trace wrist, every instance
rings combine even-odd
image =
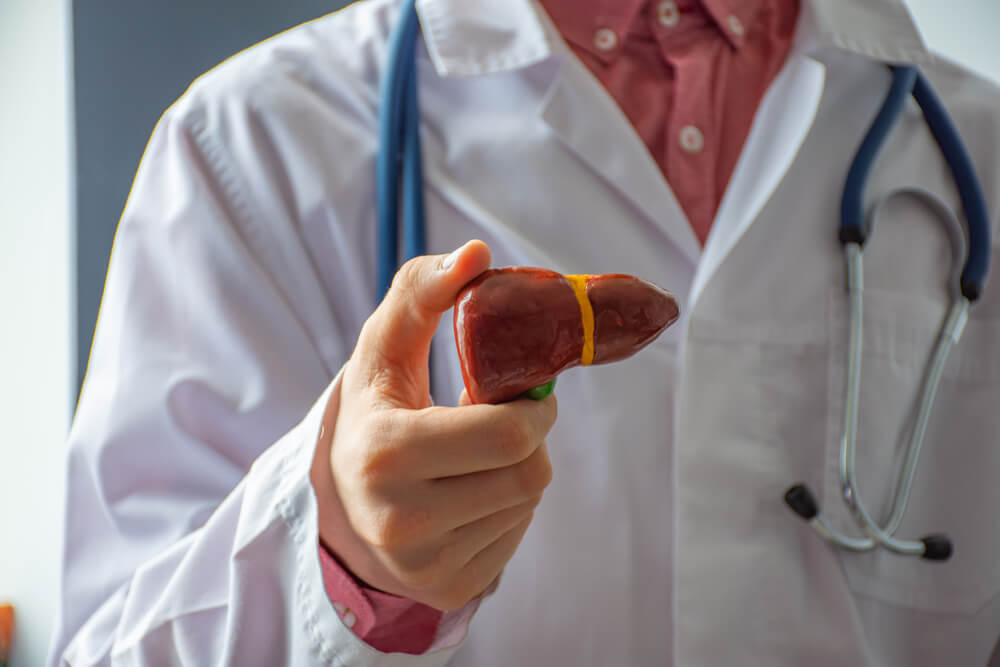
[[[342,568],[360,582],[359,573],[354,569],[358,556],[358,552],[363,548],[351,525],[333,476],[331,455],[335,430],[337,423],[340,405],[340,388],[343,370],[338,376],[328,399],[315,445],[315,449],[310,471],[310,479],[317,501],[318,529],[320,544],[331,556],[335,557]]]
[[[369,583],[377,577],[367,576],[380,571],[380,567],[374,556],[355,532],[337,487],[332,468],[332,448],[340,411],[340,402],[342,371],[335,380],[323,416],[310,469],[310,481],[317,500],[318,531],[320,545],[358,585],[368,590],[379,591],[379,587]]]

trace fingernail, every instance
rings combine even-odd
[[[450,270],[455,264],[465,245],[462,246],[455,250],[451,253],[442,261],[441,266],[441,270],[446,271]]]

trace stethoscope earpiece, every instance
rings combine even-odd
[[[870,538],[854,538],[844,535],[833,529],[822,515],[817,501],[811,490],[802,482],[789,488],[784,495],[784,500],[788,507],[811,526],[823,538],[835,545],[853,551],[867,551],[881,545],[894,552],[906,555],[915,555],[927,560],[944,561],[949,560],[953,553],[953,545],[950,538],[942,534],[933,534],[916,541],[896,540],[876,527],[869,531]]]
[[[786,504],[797,514],[806,521],[811,521],[818,515],[819,511],[818,504],[814,496],[807,486],[803,484],[796,484],[788,489],[784,496]]]
[[[946,561],[952,556],[953,550],[951,539],[944,535],[937,534],[922,538],[921,541],[924,545],[925,549],[922,558],[929,560],[940,561]]]

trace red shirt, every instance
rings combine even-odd
[[[765,91],[783,64],[790,48],[799,11],[798,0],[539,0],[571,48],[617,102],[655,159],[699,239],[704,243]],[[320,557],[327,593],[346,625],[371,646],[385,652],[422,653],[431,648],[440,632],[442,613],[425,605],[367,588],[355,580],[321,546]]]
[[[697,237],[704,242],[749,132],[757,109],[767,89],[784,62],[790,48],[798,16],[799,0],[665,0],[658,2],[638,0],[540,0],[570,46],[614,98],[648,148],[684,210]]]

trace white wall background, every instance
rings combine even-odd
[[[58,526],[62,493],[62,451],[71,411],[73,287],[72,197],[69,182],[71,157],[69,123],[69,0],[0,0],[0,193],[0,596],[17,604],[19,625],[12,665],[18,667],[42,665],[54,614],[58,556]],[[931,46],[1000,83],[1000,0],[910,0],[911,9]]]
[[[18,627],[12,665],[22,667],[43,665],[55,606],[59,518],[61,501],[63,440],[69,424],[71,394],[72,250],[70,224],[68,78],[68,7],[63,0],[0,0],[0,165],[0,598],[16,603]]]
[[[1000,84],[1000,0],[905,0],[916,20],[919,27],[931,49],[965,65]]]

